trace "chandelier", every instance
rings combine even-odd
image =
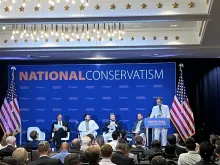
[[[89,41],[96,40],[101,41],[117,39],[122,40],[125,33],[124,26],[124,24],[118,23],[94,23],[92,24],[49,24],[51,25],[45,24],[32,24],[34,25],[29,24],[25,25],[26,24],[20,25],[12,25],[11,39],[13,40],[18,39],[32,40],[36,41],[53,39],[58,40],[74,41],[88,40]]]

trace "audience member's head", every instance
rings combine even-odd
[[[167,138],[167,140],[170,146],[171,145],[175,145],[176,143],[176,136],[174,135],[169,135]]]
[[[96,141],[100,147],[104,145],[105,144],[104,139],[104,137],[100,135],[101,136],[97,136]]]
[[[87,136],[91,139],[93,145],[94,141],[95,143],[95,138],[93,134],[88,134]]]
[[[166,165],[166,159],[162,156],[156,156],[152,159],[151,164],[152,165]]]
[[[216,155],[219,159],[220,158],[220,145],[216,147]]]
[[[60,150],[67,150],[68,152],[69,148],[69,144],[67,142],[63,142],[60,147]]]
[[[100,158],[100,147],[98,146],[91,146],[87,148],[85,152],[86,159],[87,159],[89,163],[98,163]]]
[[[196,143],[194,139],[195,138],[189,137],[191,138],[187,138],[185,141],[185,145],[188,151],[195,151],[196,147]]]
[[[4,134],[1,140],[1,144],[2,146],[6,146],[7,145],[6,142],[7,134]]]
[[[81,138],[81,150],[84,151],[90,146],[91,146],[92,142],[90,138],[87,136],[85,136]]]
[[[64,165],[80,165],[81,163],[81,159],[79,154],[73,153],[72,154],[68,154],[65,158],[64,161]]]
[[[167,145],[165,148],[165,153],[167,156],[171,156],[176,154],[175,149],[175,147],[171,145]]]
[[[142,137],[140,136],[136,136],[134,142],[135,140],[135,144],[136,146],[139,145],[144,145],[144,142]]]
[[[214,147],[210,142],[204,141],[206,142],[202,142],[200,145],[200,154],[203,159],[204,160],[205,160],[209,161],[212,156],[213,156],[213,152],[215,148]]]
[[[28,160],[28,155],[27,151],[23,148],[17,148],[12,154],[12,158],[14,158],[17,162],[17,164],[22,165],[23,165],[27,164]]]
[[[123,140],[119,140],[116,146],[116,151],[118,151],[124,154],[126,154],[129,150],[129,145]]]
[[[16,138],[13,136],[8,136],[6,139],[6,144],[9,145],[15,146],[16,144]]]
[[[119,132],[116,130],[112,133],[112,136],[113,140],[118,140],[120,136]]]
[[[80,149],[81,146],[80,139],[75,138],[74,140],[73,138],[71,145],[72,143],[72,147],[79,149]]]
[[[35,130],[34,130],[30,132],[30,137],[33,141],[34,140],[38,139],[38,132]]]
[[[50,148],[50,144],[46,141],[41,141],[38,145],[38,151],[40,154],[41,155],[48,155],[48,157],[51,151]]]
[[[107,144],[106,144],[102,146],[101,149],[101,154],[103,158],[110,158],[112,154],[113,150],[111,145]]]
[[[216,147],[219,146],[220,146],[220,139],[217,139],[215,143]]]
[[[152,148],[156,148],[160,149],[161,147],[161,142],[158,140],[154,140],[151,142],[151,146]]]
[[[210,136],[210,140],[211,144],[215,145],[216,141],[218,138],[219,137],[213,134],[211,135]]]

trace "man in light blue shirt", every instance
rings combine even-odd
[[[162,104],[162,98],[160,97],[159,96],[156,100],[157,106],[154,106],[152,110],[152,112],[150,116],[150,118],[170,118],[170,116],[169,107],[166,105]],[[167,129],[154,129],[154,140],[160,140],[160,133],[161,135],[161,142],[162,146],[166,146],[167,136]]]
[[[64,160],[66,156],[70,154],[68,151],[69,149],[69,144],[65,142],[64,141],[61,145],[60,150],[61,151],[57,154],[51,157],[52,158],[60,159],[60,160],[64,165]]]

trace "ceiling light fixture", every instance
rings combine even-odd
[[[179,25],[170,25],[170,27],[177,27]]]

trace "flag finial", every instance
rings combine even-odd
[[[183,63],[180,63],[179,66],[181,73],[182,71],[183,66],[184,67]]]

